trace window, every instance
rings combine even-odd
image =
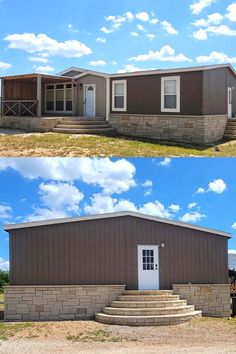
[[[144,250],[142,251],[143,265],[143,270],[154,270],[154,251],[152,250]]]
[[[45,106],[45,111],[49,113],[64,112],[71,113],[72,111],[72,84],[49,84],[51,85],[46,85]]]
[[[127,101],[126,103],[127,97],[127,81],[125,80],[120,80],[118,81],[113,81],[112,84],[112,110],[115,111],[126,111]]]
[[[161,82],[161,111],[164,112],[180,112],[180,77],[173,77],[169,76],[171,77],[162,77]]]

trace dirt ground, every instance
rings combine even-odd
[[[26,353],[38,354],[45,353],[135,353],[225,353],[235,353],[236,349],[236,319],[229,320],[225,319],[202,318],[180,325],[161,327],[142,327],[108,326],[91,321],[32,323],[13,324],[9,323],[0,323],[0,353],[4,354],[17,353],[17,354]]]

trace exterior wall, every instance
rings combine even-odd
[[[224,133],[227,121],[226,115],[206,116],[176,116],[172,115],[165,116],[161,115],[157,116],[145,115],[112,114],[110,114],[109,123],[115,128],[118,133],[131,136],[152,138],[160,140],[181,142],[203,144],[207,144],[219,141],[223,138]]]
[[[123,294],[125,287],[124,285],[98,286],[86,286],[82,285],[74,286],[69,285],[67,286],[29,286],[5,287],[4,291],[5,297],[4,301],[5,305],[4,316],[5,321],[38,321],[42,320],[46,321],[57,320],[67,320],[90,319],[94,317],[95,313],[99,312],[112,301],[117,299],[119,295]]]
[[[226,284],[174,284],[173,287],[174,293],[180,295],[181,299],[187,300],[189,304],[195,305],[195,310],[202,310],[203,315],[207,316],[216,317],[231,317],[230,300],[230,285]]]
[[[203,97],[203,73],[200,71],[196,72],[192,72],[157,75],[149,75],[115,78],[111,78],[111,85],[110,90],[111,94],[110,101],[110,107],[111,113],[120,114],[126,113],[130,114],[161,115],[169,115],[169,113],[161,112],[161,78],[168,76],[180,76],[180,113],[174,113],[171,115],[202,115]],[[112,80],[127,80],[127,112],[112,112]]]
[[[35,100],[37,99],[36,82],[32,80],[23,81],[21,80],[3,80],[4,90],[3,89],[4,95],[3,99],[8,100]]]
[[[228,69],[227,72],[227,87],[233,87],[234,89],[232,91],[232,98],[233,106],[232,111],[234,115],[235,118],[236,116],[236,78],[234,74],[233,74],[231,70]]]
[[[27,132],[47,132],[52,131],[52,130],[60,120],[61,119],[53,118],[45,118],[19,117],[15,117],[8,116],[4,117],[0,117],[0,127],[2,128],[17,129],[23,130]]]
[[[77,106],[77,112],[79,116],[84,116],[84,86],[86,84],[95,84],[96,86],[96,116],[99,117],[105,117],[106,115],[106,80],[105,78],[93,75],[87,75],[77,80],[78,95]],[[80,84],[84,85],[81,88],[80,85]]]
[[[126,284],[128,289],[138,289],[137,245],[156,245],[165,244],[164,248],[159,247],[160,289],[171,289],[173,283],[228,283],[228,238],[220,235],[205,232],[130,216],[92,220],[34,227],[10,231],[10,285],[55,285],[90,284],[94,285],[113,284]]]
[[[208,115],[213,114],[227,114],[227,95],[226,80],[227,68],[220,68],[218,69],[207,70],[203,72],[203,114]]]

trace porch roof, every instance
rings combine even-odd
[[[39,77],[41,77],[43,79],[55,80],[64,81],[71,81],[74,79],[71,77],[63,76],[47,74],[33,73],[29,73],[27,74],[19,74],[15,75],[5,76],[0,77],[0,79],[8,80],[12,80],[31,79],[36,79]]]

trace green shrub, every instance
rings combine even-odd
[[[4,270],[1,270],[0,268],[0,292],[4,291],[3,290],[3,287],[8,285],[9,283],[9,272]]]

